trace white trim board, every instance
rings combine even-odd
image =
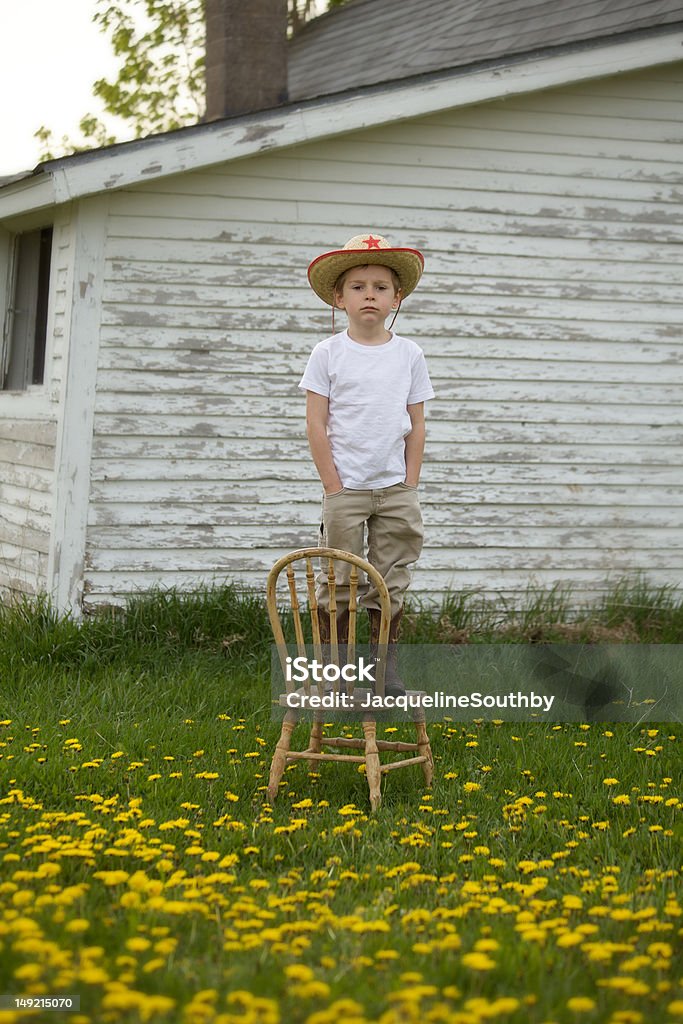
[[[70,200],[295,145],[454,108],[672,63],[683,59],[683,33],[678,31],[636,40],[586,48],[468,72],[461,69],[416,83],[385,85],[335,97],[327,97],[299,106],[293,105],[158,136],[51,163],[40,174],[0,189],[0,220]]]
[[[79,206],[75,221],[75,257],[70,279],[71,291],[68,360],[60,407],[55,461],[54,506],[47,575],[48,587],[57,608],[78,616],[81,612],[88,505],[89,501],[95,389],[99,347],[107,220],[108,197],[97,197],[84,202]]]

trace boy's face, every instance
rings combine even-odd
[[[344,279],[341,293],[337,293],[337,306],[346,311],[351,323],[359,323],[368,327],[372,325],[382,325],[393,309],[397,307],[399,298],[390,269],[380,265],[368,265],[350,269]]]

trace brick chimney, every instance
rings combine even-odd
[[[279,106],[287,101],[287,0],[206,0],[206,107],[205,122]]]

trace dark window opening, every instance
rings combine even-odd
[[[53,231],[51,226],[17,235],[15,239],[10,301],[5,327],[5,340],[2,373],[2,389],[7,390],[24,390],[32,385],[41,385],[44,379],[51,255]]]

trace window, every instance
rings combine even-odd
[[[0,369],[0,385],[3,390],[25,390],[32,385],[41,385],[44,379],[48,301],[53,230],[51,226],[15,235],[13,242],[9,288],[9,299],[3,331],[2,362]]]

